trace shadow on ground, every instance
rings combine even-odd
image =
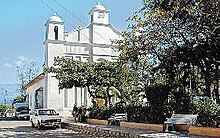
[[[15,117],[0,117],[0,121],[21,121],[23,120],[26,121],[30,119],[21,119],[19,120]]]

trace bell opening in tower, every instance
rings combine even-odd
[[[55,36],[55,40],[58,40],[58,26],[55,26],[54,29]]]

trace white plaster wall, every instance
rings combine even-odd
[[[108,47],[95,47],[97,46],[93,47],[93,54],[96,55],[111,55],[112,51],[112,49]]]
[[[78,40],[78,32],[77,31],[73,31],[68,33],[67,34],[65,37],[65,41],[70,42],[77,42]]]
[[[45,82],[44,84],[45,79],[43,79],[39,81],[38,82],[33,84],[33,85],[30,86],[25,90],[26,92],[29,96],[29,107],[31,110],[31,112],[34,111],[35,107],[35,91],[40,88],[42,87],[43,89],[43,93],[45,93],[45,84],[44,86]],[[43,100],[45,98],[44,94],[43,96]]]
[[[74,100],[73,93],[73,89],[67,89],[68,95],[68,104],[67,102],[68,108],[72,108],[74,105]]]
[[[76,88],[77,91],[75,93],[75,87],[71,88],[73,89],[67,89],[68,97],[67,103],[67,107],[62,107],[64,108],[60,110],[61,111],[63,111],[59,113],[61,113],[61,115],[67,116],[71,116],[72,109],[75,103],[79,107],[83,105],[88,107],[92,105],[91,100],[91,98],[90,98],[88,93],[86,89],[84,88],[81,89],[80,87]],[[64,94],[63,96],[63,100],[66,100],[64,98]],[[63,101],[63,106],[64,104],[64,102],[66,101]],[[85,94],[87,95],[85,98]],[[57,109],[58,111],[59,111],[59,109]],[[76,96],[78,97],[75,97]]]
[[[89,43],[90,42],[89,29],[90,28],[86,28],[81,30],[80,31],[80,41],[78,42],[83,43]]]
[[[74,42],[85,43],[89,43],[90,39],[89,41],[90,38],[89,33],[89,28],[84,28],[84,29],[73,31],[69,33],[65,36],[65,41],[68,42]],[[80,36],[80,38],[77,37]]]
[[[47,67],[51,67],[53,65],[54,61],[54,57],[61,56],[59,57],[63,56],[63,52],[65,47],[64,46],[63,44],[56,44],[48,43],[47,47],[46,45],[48,51],[46,55],[45,63]]]
[[[114,30],[113,31],[111,27],[107,26],[95,25],[94,23],[93,28],[93,43],[102,44],[106,44],[110,45],[112,44],[111,40],[118,39],[120,38],[120,34],[119,36]]]
[[[107,12],[102,12],[101,14],[104,14],[104,18],[100,18],[100,14],[99,12],[94,12],[93,15],[93,22],[96,23],[108,24],[109,23],[109,19],[108,14]]]
[[[47,87],[47,108],[51,108],[54,109],[62,115],[64,105],[63,104],[63,91],[65,90],[59,90],[58,83],[59,82],[54,76],[54,75],[49,73],[48,75],[47,73],[48,78],[47,85],[48,89]]]

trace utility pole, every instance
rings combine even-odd
[[[7,90],[3,91],[5,92],[4,95],[4,102],[6,106],[7,103]]]

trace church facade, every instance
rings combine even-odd
[[[65,32],[65,24],[59,16],[55,14],[47,20],[45,25],[46,29],[46,35],[44,43],[45,47],[45,60],[44,58],[45,67],[49,67],[53,66],[54,61],[54,57],[61,57],[70,58],[74,60],[79,60],[85,62],[98,62],[104,60],[115,61],[118,59],[119,53],[113,49],[113,46],[111,40],[118,39],[122,39],[120,32],[115,29],[109,22],[109,12],[102,4],[98,3],[89,11],[89,15],[91,20],[88,26],[84,28],[80,27],[72,32]],[[58,89],[58,81],[53,73],[42,73],[24,87],[25,92],[27,96],[29,102],[29,106],[32,111],[37,108],[52,108],[59,112],[62,115],[66,116],[71,115],[72,108],[75,103],[78,106],[92,106],[91,100],[86,88],[80,88],[74,87],[71,89]]]

